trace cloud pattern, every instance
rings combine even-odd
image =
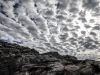
[[[100,34],[100,18],[99,20],[100,14],[100,1],[98,0],[0,0],[0,39],[2,39],[6,41],[11,43],[15,43],[32,48],[34,48],[40,52],[41,53],[43,53],[51,51],[56,51],[63,55],[65,55],[66,54],[75,56],[80,59],[94,59],[95,57],[95,53],[99,52],[100,50],[100,38],[99,40]]]

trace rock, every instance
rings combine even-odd
[[[64,66],[60,63],[59,62],[55,62],[50,64],[47,66],[52,68],[51,71],[63,71],[64,70]]]
[[[92,68],[90,67],[87,68],[86,66],[84,69],[83,67],[80,71],[80,74],[83,75],[94,75],[94,72]]]
[[[38,54],[40,53],[35,50],[36,49],[31,49],[27,47],[21,46],[16,44],[12,44],[5,42],[1,40],[0,41],[0,75],[100,75],[100,62],[92,60],[79,60],[75,57],[74,56],[64,55],[63,56],[61,55],[57,52],[50,52],[42,54]]]
[[[66,67],[65,65],[65,70],[70,71],[76,71],[81,67],[74,65],[67,65]]]
[[[74,64],[70,61],[62,59],[61,61],[60,59],[60,63],[64,65],[64,66],[72,64]]]
[[[28,75],[30,74],[26,71],[22,71],[24,72],[17,72],[13,75]]]
[[[43,63],[50,62],[54,62],[59,61],[57,58],[48,56],[49,55],[38,55],[32,58],[30,58],[30,62],[33,63]]]

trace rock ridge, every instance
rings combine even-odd
[[[0,75],[100,75],[100,63],[99,61],[89,60],[85,59],[87,60],[78,60],[76,57],[67,55],[59,55],[59,53],[57,52],[50,52],[42,54],[38,54],[40,53],[35,50],[36,49],[31,49],[27,47],[22,46],[15,44],[8,43],[3,41],[4,40],[0,40]]]

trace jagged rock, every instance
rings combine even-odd
[[[38,54],[40,53],[35,50],[36,49],[31,49],[27,47],[21,46],[16,44],[12,44],[5,42],[1,40],[0,41],[0,75],[100,75],[100,63],[99,61],[89,60],[78,60],[76,57],[67,55],[63,55],[63,56],[58,53],[59,52],[50,52],[42,54]]]
[[[65,70],[70,71],[76,71],[81,67],[74,65],[67,65],[66,67],[65,65]]]
[[[48,56],[49,55],[38,55],[32,58],[30,58],[30,62],[33,63],[43,63],[50,62],[54,62],[59,61],[57,58]]]
[[[24,72],[17,72],[13,75],[28,75],[30,74],[26,71],[22,71]]]
[[[47,66],[53,68],[49,71],[63,71],[64,70],[64,66],[60,63],[59,62],[55,62],[50,64]]]
[[[83,75],[94,75],[94,72],[92,68],[90,67],[84,67],[86,68],[82,68],[80,71],[80,74]]]

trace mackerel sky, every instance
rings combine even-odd
[[[4,40],[11,43],[16,43],[20,45],[32,48],[34,48],[41,53],[50,52],[50,51],[54,51],[58,52],[63,55],[67,55],[66,54],[75,56],[80,59],[94,59],[96,53],[98,53],[100,49],[100,5],[100,0],[0,0],[0,39]]]

